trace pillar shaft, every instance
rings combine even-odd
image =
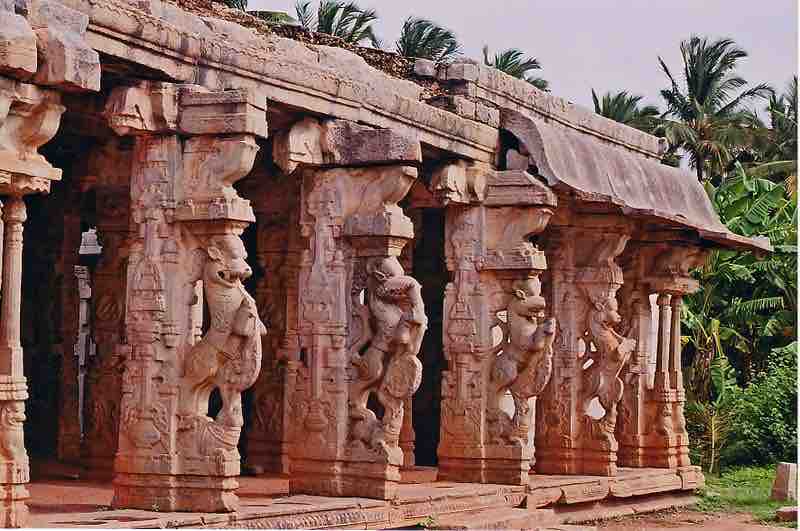
[[[25,401],[28,397],[26,381],[23,371],[23,354],[20,342],[20,318],[23,235],[23,224],[26,219],[25,201],[19,196],[11,196],[2,208],[3,217],[2,302],[0,308],[0,342],[0,491],[2,495],[0,506],[0,524],[4,527],[21,527],[27,519],[27,508],[24,502],[29,496],[25,485],[29,480],[29,464],[24,442]]]

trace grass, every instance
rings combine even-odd
[[[758,522],[774,525],[784,525],[788,527],[796,527],[794,523],[787,524],[775,521],[775,513],[778,508],[791,505],[792,501],[774,501],[770,499],[772,485],[775,478],[775,465],[763,467],[745,467],[727,470],[719,476],[706,475],[706,486],[701,492],[697,510],[704,512],[750,512]]]

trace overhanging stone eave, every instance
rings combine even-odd
[[[225,39],[208,28],[208,35],[192,35],[163,19],[120,2],[110,0],[101,5],[79,0],[71,0],[70,5],[91,17],[86,39],[94,49],[107,55],[131,61],[163,73],[165,79],[199,84],[211,89],[219,89],[227,86],[252,87],[264,93],[267,99],[315,113],[359,122],[380,128],[390,128],[416,138],[423,143],[475,161],[493,162],[499,130],[488,125],[463,118],[410,97],[415,90],[407,80],[395,79],[366,65],[356,65],[387,86],[365,83],[336,74],[331,69],[313,65],[307,61],[287,62],[287,55],[271,57],[268,52],[275,41],[284,41],[285,46],[293,46],[295,41],[281,37],[267,37],[228,22],[242,32],[249,32],[252,38],[246,45]],[[337,55],[350,54],[356,63],[362,59],[343,50],[332,52],[325,46],[322,52],[326,61],[335,63]],[[138,34],[132,29],[140,25],[160,28],[158,32]],[[202,23],[202,19],[193,14],[181,12],[196,23]]]
[[[721,223],[704,189],[693,175],[676,168],[664,165],[656,158],[643,155],[566,127],[531,118],[515,111],[502,110],[501,115],[501,127],[513,133],[526,148],[539,173],[554,188],[568,191],[579,201],[604,203],[617,207],[627,216],[656,218],[668,226],[689,228],[697,232],[700,238],[718,247],[769,253],[772,249],[766,238],[749,238],[732,233]]]

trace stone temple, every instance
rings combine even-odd
[[[158,0],[0,0],[0,173],[2,266],[0,316],[0,469],[3,526],[170,527],[500,527],[527,528],[688,503],[704,476],[689,462],[680,351],[681,298],[698,287],[690,272],[715,248],[769,252],[769,243],[733,235],[722,225],[694,175],[659,163],[663,147],[657,138],[618,124],[475,62],[407,62],[395,76],[372,66],[383,52],[345,49],[273,33],[247,15],[216,6],[201,12]],[[78,471],[76,481],[57,478],[65,467]]]

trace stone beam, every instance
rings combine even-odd
[[[54,0],[3,0],[0,4],[0,19],[2,26],[0,33],[0,71],[12,76],[41,85],[57,87],[61,90],[82,92],[100,90],[100,67],[99,54],[84,41],[89,21],[87,15]]]
[[[275,162],[286,174],[292,173],[299,165],[320,166],[363,166],[373,164],[410,164],[415,165],[422,162],[420,143],[387,129],[376,129],[345,120],[318,120],[311,118],[304,118],[289,129],[276,135],[273,153]]]

